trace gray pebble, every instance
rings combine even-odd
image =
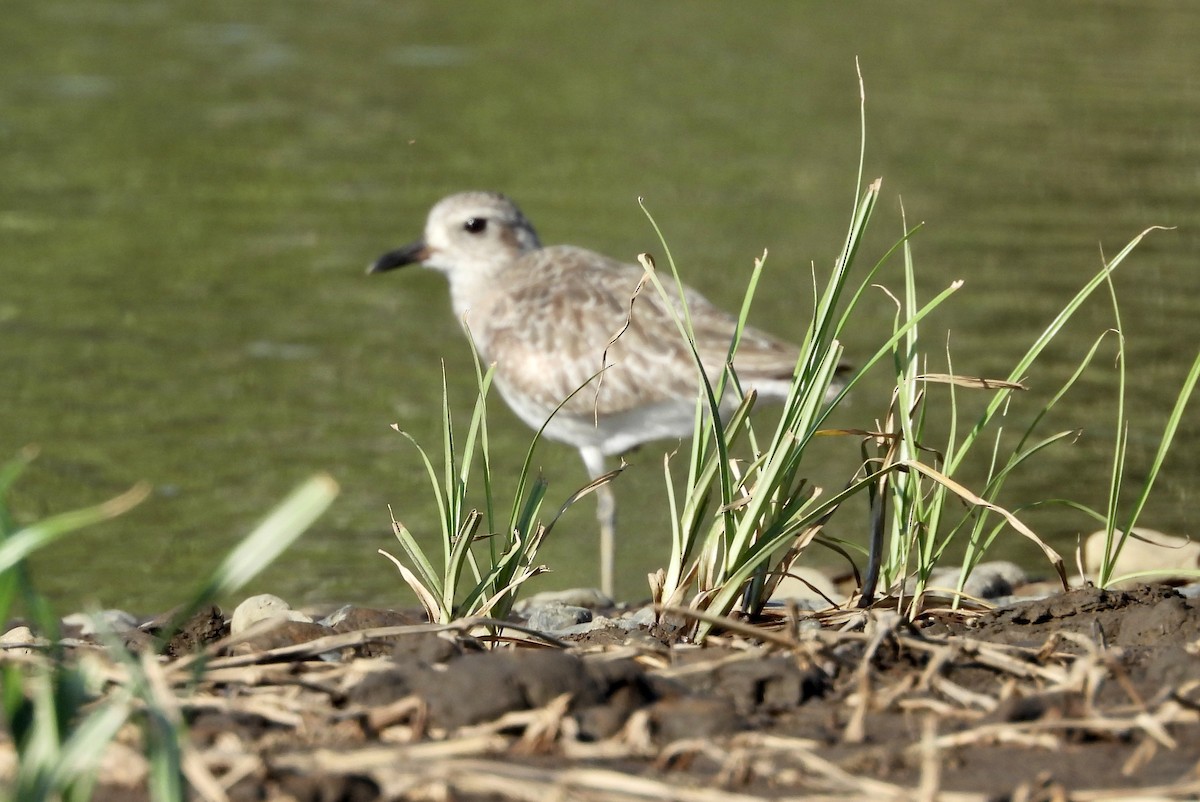
[[[577,625],[592,621],[592,611],[586,608],[559,603],[551,603],[534,607],[529,610],[527,616],[527,625],[532,629],[550,634],[559,634]]]

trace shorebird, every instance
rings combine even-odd
[[[579,247],[564,245],[543,247],[533,226],[510,198],[493,192],[467,192],[443,198],[430,209],[422,240],[382,255],[368,268],[371,274],[416,264],[442,272],[448,280],[453,309],[485,364],[495,364],[494,384],[515,414],[535,430],[545,425],[544,436],[576,447],[592,480],[606,473],[605,460],[651,440],[689,437],[693,432],[699,377],[694,359],[672,316],[683,310],[677,297],[667,301],[651,288],[632,298],[646,270]],[[746,326],[733,365],[743,387],[768,400],[782,400],[788,393],[799,355],[798,347]],[[737,321],[692,289],[683,290],[694,331],[696,347],[711,382],[722,372]],[[611,488],[604,484],[596,490],[601,554],[601,589],[612,596],[616,504]]]

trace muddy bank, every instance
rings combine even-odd
[[[932,612],[913,625],[886,609],[784,616],[715,638],[702,648],[677,642],[669,625],[613,627],[557,638],[488,626],[437,627],[415,623],[411,614],[353,610],[332,627],[292,620],[230,646],[223,617],[210,610],[172,641],[162,671],[189,726],[195,770],[209,790],[196,798],[331,800],[418,799],[921,799],[976,800],[1194,798],[1200,794],[1200,603],[1162,586],[1126,591],[1079,590],[982,614]],[[145,768],[131,727],[105,770],[97,799],[144,799]],[[192,672],[201,658],[208,664],[198,684]]]

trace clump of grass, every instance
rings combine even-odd
[[[882,568],[884,585],[899,590],[906,576],[916,580],[908,610],[911,616],[920,611],[922,597],[932,571],[952,544],[961,544],[963,556],[954,593],[957,605],[967,578],[1005,527],[1011,528],[1039,545],[1066,588],[1067,580],[1062,557],[1010,512],[997,505],[997,498],[1007,479],[1043,450],[1078,435],[1074,429],[1036,437],[1037,428],[1090,365],[1101,342],[1097,339],[1063,386],[1040,408],[1010,450],[1003,445],[1004,424],[1012,394],[1024,388],[1021,382],[1041,354],[1093,292],[1102,285],[1111,286],[1111,276],[1152,228],[1135,237],[1082,287],[1032,343],[1004,380],[984,380],[951,375],[931,376],[918,373],[920,346],[916,328],[911,326],[905,346],[892,354],[898,382],[876,464],[909,463],[920,453],[932,453],[936,474],[926,469],[887,474],[880,488],[891,508],[887,529],[889,535]],[[993,394],[980,416],[960,435],[957,387],[984,387]],[[955,478],[968,461],[978,462],[981,449],[987,449],[984,487],[977,495],[960,486]],[[1196,377],[1195,369],[1179,399],[1154,471],[1149,476],[1141,502],[1147,494]],[[949,422],[947,440],[935,450],[928,444],[926,423],[932,415]],[[905,244],[906,296],[900,311],[913,308],[915,299],[911,253]],[[929,392],[933,383],[949,385],[949,410],[931,409]],[[1125,456],[1121,440],[1114,461],[1114,499]],[[1114,521],[1116,511],[1112,508],[1101,520]],[[1123,410],[1123,381],[1117,408]],[[949,502],[968,501],[965,509]],[[1038,499],[1029,507],[1052,502]],[[1140,502],[1131,519],[1135,521]]]
[[[733,366],[740,336],[765,260],[756,259],[723,373],[709,377],[695,347],[681,282],[669,249],[656,224],[683,310],[676,322],[694,357],[701,385],[682,502],[674,494],[669,457],[664,462],[673,528],[668,567],[650,576],[653,599],[664,608],[687,604],[696,620],[695,635],[701,639],[741,600],[743,613],[756,614],[782,578],[812,543],[842,547],[823,536],[824,525],[846,499],[864,491],[869,497],[870,518],[866,573],[860,587],[859,606],[872,605],[881,586],[903,602],[905,579],[916,580],[907,608],[909,615],[920,613],[928,579],[951,545],[960,543],[964,554],[954,595],[957,605],[967,578],[1003,529],[1012,529],[1038,545],[1066,588],[1067,580],[1063,558],[997,499],[1006,479],[1045,449],[1075,435],[1070,430],[1035,439],[1035,429],[1089,365],[1097,347],[1093,346],[1074,374],[1039,412],[1011,450],[1003,448],[1004,422],[1010,399],[1035,361],[1097,287],[1106,282],[1150,229],[1135,238],[1076,294],[1031,345],[1006,378],[998,380],[926,372],[919,323],[963,285],[957,280],[924,305],[918,304],[910,239],[916,229],[909,229],[855,288],[848,277],[880,191],[876,180],[856,202],[846,244],[813,311],[782,417],[772,437],[761,445],[748,415],[756,400],[753,392],[743,394]],[[890,336],[840,391],[835,382],[841,351],[839,335],[875,275],[898,247],[904,252],[904,290]],[[827,416],[866,370],[889,361],[896,379],[885,421],[871,430],[830,431],[822,428]],[[808,444],[823,433],[863,435],[862,467],[840,492],[828,494],[807,484],[799,472]],[[1169,421],[1156,462],[1123,531],[1132,530],[1200,371],[1199,356]],[[1125,536],[1114,537],[1115,500],[1122,475],[1124,418],[1118,413],[1119,438],[1107,516],[1111,553],[1118,551]],[[961,432],[958,393],[967,388],[991,393],[980,417]],[[957,476],[987,448],[987,473],[980,493],[967,488]],[[949,425],[946,441],[935,449],[929,442],[931,420]],[[649,257],[641,257],[649,280],[660,294],[668,294]],[[948,409],[931,406],[933,385],[948,386]],[[753,454],[746,462],[734,458],[735,449],[744,438]],[[741,403],[728,404],[726,389]],[[1110,578],[1110,569],[1101,571],[1102,583]]]
[[[840,383],[841,334],[872,279],[896,248],[890,249],[857,285],[849,279],[882,186],[876,179],[856,199],[847,238],[824,290],[819,292],[810,324],[802,341],[792,385],[774,434],[761,445],[748,415],[755,401],[754,393],[743,394],[734,367],[738,343],[764,262],[756,260],[723,373],[709,378],[695,346],[679,276],[662,233],[658,231],[684,312],[676,321],[681,334],[689,344],[700,376],[701,389],[682,504],[675,497],[669,465],[664,466],[673,521],[672,546],[667,568],[651,576],[651,591],[656,603],[671,608],[686,601],[696,620],[695,637],[704,639],[717,617],[727,615],[740,600],[745,614],[759,613],[778,583],[812,543],[829,541],[822,536],[823,526],[846,499],[869,490],[886,474],[903,468],[894,463],[854,477],[840,492],[830,493],[809,485],[800,472],[807,448],[818,435],[852,433],[823,429],[827,416],[866,371],[885,358],[905,334],[947,297],[953,288],[910,316],[842,387]],[[734,446],[745,436],[753,456],[745,464],[733,459]],[[664,295],[668,292],[656,275],[651,260],[642,259],[655,288]],[[727,386],[741,402],[729,415],[725,398]],[[866,114],[857,185],[862,186]],[[715,516],[705,514],[715,496],[718,506]]]
[[[477,396],[461,454],[456,447],[455,430],[443,364],[442,445],[443,472],[440,479],[428,454],[413,437],[396,425],[392,427],[415,446],[426,470],[438,508],[440,568],[436,567],[416,536],[392,514],[393,530],[407,559],[407,564],[384,550],[379,552],[391,561],[417,597],[432,622],[447,623],[457,618],[487,616],[506,618],[525,583],[548,569],[536,561],[542,544],[565,509],[611,479],[620,471],[609,472],[572,494],[547,524],[539,518],[549,483],[542,477],[532,475],[532,456],[546,424],[534,436],[519,474],[508,518],[501,524],[495,513],[486,407],[495,366],[484,371],[472,343],[477,382]],[[473,470],[478,470],[483,492],[484,512],[468,504]],[[487,545],[486,559],[481,561],[476,546],[481,540]],[[479,528],[486,520],[487,534],[480,535]]]
[[[47,600],[34,587],[25,560],[37,550],[74,531],[121,514],[144,499],[149,489],[142,484],[105,503],[60,514],[26,526],[19,526],[7,505],[11,488],[36,456],[36,449],[27,448],[0,468],[0,622],[8,622],[18,600],[48,646],[48,660],[27,664],[6,660],[0,666],[0,703],[20,760],[12,788],[13,798],[32,801],[62,797],[65,801],[90,798],[92,779],[101,752],[112,738],[91,735],[101,718],[83,715],[82,708],[88,698],[85,679],[78,669],[65,666],[59,639],[59,623]]]
[[[1003,529],[1011,529],[1038,544],[1066,589],[1067,580],[1063,557],[997,500],[1007,478],[1044,450],[1077,434],[1071,430],[1036,438],[1037,427],[1089,366],[1099,345],[1097,341],[1065,384],[1037,413],[1011,449],[1003,448],[1004,424],[1013,392],[1024,389],[1021,380],[1085,301],[1125,260],[1150,229],[1133,239],[1070,300],[1002,380],[925,372],[919,322],[962,287],[957,281],[922,306],[917,301],[909,229],[902,239],[905,290],[888,341],[867,360],[864,370],[890,360],[897,380],[884,422],[873,430],[826,431],[820,427],[858,375],[837,392],[834,375],[841,350],[837,337],[867,285],[891,253],[885,254],[854,293],[847,291],[847,274],[880,189],[875,181],[857,208],[845,250],[817,307],[805,339],[793,386],[774,436],[760,448],[749,414],[756,400],[753,392],[742,394],[733,365],[737,347],[735,334],[724,373],[713,383],[705,373],[684,311],[677,322],[692,351],[702,380],[682,505],[674,492],[668,457],[664,465],[673,526],[669,566],[650,577],[655,602],[669,608],[686,603],[696,617],[695,636],[702,640],[720,616],[728,615],[740,599],[744,613],[756,614],[782,577],[813,543],[824,542],[823,525],[848,497],[866,491],[872,513],[865,577],[860,588],[860,606],[873,603],[881,586],[914,616],[922,611],[928,579],[953,544],[961,544],[963,555],[957,586],[950,591],[958,604],[965,582]],[[806,448],[817,435],[855,433],[864,436],[862,468],[839,493],[827,494],[808,485],[798,473]],[[1136,521],[1200,373],[1199,356],[1174,407],[1154,465],[1123,530],[1111,539],[1113,558]],[[987,391],[991,396],[980,416],[960,433],[959,391]],[[1109,511],[1095,516],[1115,530],[1115,504],[1124,462],[1123,435],[1118,441]],[[987,468],[982,490],[974,492],[957,477],[985,448]],[[755,262],[738,327],[740,333],[763,266],[762,258]],[[930,443],[931,421],[948,424],[947,440],[935,449]],[[742,439],[748,440],[754,457],[742,463],[732,455]],[[668,293],[647,256],[642,261],[658,292]],[[948,409],[934,404],[931,389],[947,386]],[[741,401],[731,412],[723,399],[727,384]],[[1111,559],[1099,574],[1103,584],[1111,579]],[[668,259],[678,287],[678,274],[664,242]],[[905,579],[914,579],[912,592],[905,590]],[[1119,411],[1118,424],[1123,433],[1126,421]]]
[[[20,760],[11,788],[12,798],[30,802],[53,800],[80,802],[91,798],[101,757],[128,721],[138,724],[150,764],[149,796],[160,801],[185,799],[185,779],[197,788],[220,788],[198,761],[189,759],[190,747],[174,697],[168,690],[153,653],[136,657],[128,653],[111,633],[100,632],[110,655],[124,670],[124,681],[98,701],[98,686],[85,664],[66,662],[59,639],[57,619],[30,580],[24,560],[37,549],[70,532],[118,515],[143,500],[149,489],[142,484],[102,505],[60,514],[25,527],[18,527],[7,506],[8,491],[34,454],[29,450],[0,469],[0,621],[7,620],[14,601],[20,597],[48,643],[47,654],[18,662],[5,660],[0,668],[0,704]],[[178,623],[219,596],[236,591],[264,568],[314,521],[338,493],[336,484],[328,476],[317,476],[299,488],[277,508],[217,567],[172,620]]]
[[[757,259],[723,373],[714,382],[707,376],[694,342],[686,310],[676,322],[696,361],[701,388],[682,503],[675,497],[669,464],[665,464],[668,498],[673,520],[672,547],[667,569],[651,577],[654,601],[665,606],[677,606],[690,595],[689,606],[708,615],[697,623],[696,637],[703,639],[711,626],[711,616],[728,614],[741,597],[747,611],[758,611],[791,562],[818,536],[825,521],[845,498],[866,488],[864,480],[830,496],[808,485],[800,471],[806,448],[820,433],[829,411],[853,384],[855,377],[839,389],[839,367],[842,350],[838,335],[846,320],[839,303],[847,287],[847,276],[879,193],[880,181],[870,185],[857,208],[845,249],[819,302],[801,347],[796,376],[775,432],[761,449],[748,414],[756,399],[753,392],[743,394],[733,366],[738,343],[765,260]],[[732,458],[735,447],[745,436],[755,456],[745,465]],[[642,257],[655,289],[665,296],[668,291],[656,274],[651,259]],[[678,273],[664,240],[663,244],[681,302],[684,298]],[[727,387],[741,401],[725,419]],[[710,518],[706,513],[712,497],[717,496],[718,513]]]
[[[651,591],[657,603],[670,608],[686,602],[697,618],[695,637],[705,638],[715,618],[729,613],[740,600],[744,613],[757,614],[792,566],[814,542],[840,547],[823,535],[823,527],[840,505],[856,494],[868,492],[890,472],[927,467],[916,462],[880,464],[852,478],[839,492],[829,494],[809,484],[800,472],[809,445],[818,436],[867,434],[862,430],[828,430],[824,422],[865,371],[885,359],[914,328],[958,288],[956,284],[898,324],[890,337],[843,386],[840,377],[840,334],[871,281],[896,248],[888,251],[860,283],[852,284],[849,277],[882,185],[878,180],[869,185],[855,207],[845,245],[824,291],[820,294],[803,341],[792,386],[775,432],[761,444],[748,414],[756,399],[753,392],[743,394],[733,365],[738,343],[736,333],[722,375],[710,381],[695,349],[686,310],[676,323],[692,350],[701,378],[701,390],[682,504],[676,499],[669,465],[665,465],[668,498],[673,520],[672,547],[667,569],[651,577]],[[736,331],[742,331],[763,265],[761,258],[755,262]],[[722,414],[727,385],[741,401],[731,414]],[[747,463],[733,457],[743,436],[754,454]],[[642,260],[660,294],[668,291],[654,274],[651,260]],[[678,288],[678,274],[664,240],[663,245]],[[708,506],[715,496],[719,505],[716,515],[708,516]]]
[[[1102,273],[1108,289],[1114,317],[1113,331],[1117,342],[1117,367],[1118,375],[1113,458],[1105,510],[1099,512],[1083,504],[1072,505],[1101,522],[1104,528],[1104,545],[1100,565],[1096,567],[1096,583],[1102,587],[1132,580],[1149,578],[1166,574],[1177,576],[1184,572],[1200,577],[1200,570],[1171,569],[1116,576],[1115,571],[1120,554],[1140,518],[1174,440],[1185,409],[1200,378],[1200,351],[1196,356],[1177,396],[1158,443],[1157,450],[1132,506],[1122,514],[1120,499],[1125,482],[1129,420],[1126,404],[1126,343],[1117,297],[1111,281],[1111,268]],[[1113,262],[1120,260],[1132,248],[1132,243]]]

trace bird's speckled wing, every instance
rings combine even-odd
[[[485,359],[497,362],[497,381],[533,396],[529,400],[550,410],[607,365],[598,395],[593,384],[576,395],[563,410],[566,414],[604,416],[662,402],[691,403],[698,381],[690,354],[665,303],[651,284],[643,287],[630,312],[630,301],[644,271],[581,248],[562,246],[534,251],[517,261],[496,288],[481,304],[474,330]],[[737,361],[740,376],[748,386],[758,379],[788,378],[795,366],[796,349],[760,332],[747,328]],[[687,298],[699,350],[712,376],[726,356],[736,321],[690,289]]]

